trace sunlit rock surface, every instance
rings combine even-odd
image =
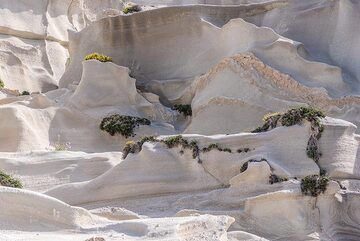
[[[360,139],[358,126],[360,122],[360,2],[350,0],[132,0],[142,11],[126,14],[122,11],[129,3],[116,0],[36,0],[20,1],[0,0],[0,77],[5,87],[0,90],[0,240],[80,240],[187,240],[229,241],[252,240],[360,240]],[[308,120],[288,127],[279,124],[267,131],[256,133],[251,132],[263,124],[262,117],[270,112],[283,112],[295,106],[313,106],[324,111],[327,117],[318,122],[324,129],[315,141],[319,159],[310,158],[315,150],[309,148],[316,128]],[[103,118],[113,114],[146,118],[152,124],[135,126],[134,133],[127,138],[119,134],[112,136],[99,128]],[[320,174],[330,178],[325,191],[316,197],[304,194],[302,178]],[[95,52],[110,56],[114,61],[105,63],[95,60],[84,60],[85,56]],[[22,182],[23,189],[7,187],[4,172]],[[172,108],[178,105],[191,105],[192,116],[186,116]],[[182,134],[182,144],[172,146],[166,141]],[[150,135],[157,139],[144,142],[138,141]]]

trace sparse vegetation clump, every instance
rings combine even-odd
[[[281,116],[281,124],[284,126],[290,126],[298,124],[301,124],[304,119],[308,120],[311,123],[313,123],[317,125],[320,125],[320,120],[321,118],[325,118],[325,114],[321,111],[311,107],[296,107],[298,108],[293,108],[289,110]]]
[[[328,184],[330,180],[327,176],[312,175],[306,177],[301,180],[301,190],[304,195],[306,195],[316,197],[322,193],[323,193],[326,191]]]
[[[54,150],[57,151],[67,151],[71,149],[71,147],[70,143],[58,142],[57,141],[54,145]]]
[[[207,147],[204,147],[202,150],[202,152],[207,153],[205,152],[209,152],[215,149],[219,150],[220,149],[221,149],[219,145],[217,143],[213,143],[211,144]]]
[[[47,148],[51,151],[69,151],[71,148],[71,143],[69,142],[65,142],[61,141],[61,136],[60,133],[57,137],[57,140],[55,142],[51,143],[49,148]]]
[[[272,186],[272,184],[281,182],[288,181],[288,180],[287,178],[283,178],[278,176],[274,174],[271,174],[269,177],[269,182]]]
[[[193,157],[194,159],[198,157],[199,157],[199,155],[200,151],[196,141],[194,140],[190,141],[190,142],[182,137],[183,136],[179,135],[177,136],[173,136],[165,139],[160,142],[162,142],[169,148],[179,147],[179,146],[183,149],[188,149],[192,150]]]
[[[250,148],[239,148],[237,151],[237,153],[244,153],[242,152],[246,153],[250,151]]]
[[[141,139],[141,140],[136,142],[134,141],[128,141],[125,145],[124,149],[123,150],[123,159],[124,159],[129,155],[127,154],[132,153],[134,154],[140,152],[142,149],[143,144],[146,142],[160,142],[155,137],[151,136],[146,136],[142,138]]]
[[[0,186],[3,186],[15,188],[22,188],[23,186],[21,182],[17,179],[11,176],[0,170]]]
[[[251,162],[259,162],[266,161],[267,163],[267,160],[263,158],[262,158],[259,160],[251,159],[244,163],[240,169],[240,173],[241,173],[245,172],[248,168],[248,164]]]
[[[28,95],[30,95],[30,92],[26,91],[24,91],[20,94],[23,96]]]
[[[5,87],[5,86],[4,82],[0,79],[0,89],[6,88]]]
[[[247,170],[249,161],[248,161],[244,163],[240,169],[240,173],[242,173],[246,171]]]
[[[183,114],[185,116],[192,116],[192,110],[191,105],[174,105],[172,109],[178,111],[178,112]]]
[[[120,134],[126,138],[132,137],[135,136],[134,131],[134,129],[140,125],[150,125],[151,121],[145,118],[142,118],[130,116],[124,116],[117,114],[115,114],[108,117],[105,117],[102,121],[100,125],[100,129],[107,132],[112,136],[116,134]]]
[[[85,56],[85,60],[93,60],[91,59],[97,60],[101,62],[111,62],[113,61],[111,57],[101,54],[97,53],[92,53],[90,54]]]
[[[325,117],[325,114],[323,112],[312,107],[296,107],[291,109],[284,113],[274,113],[266,115],[263,119],[264,125],[251,132],[255,133],[267,131],[276,127],[279,122],[284,126],[292,126],[297,124],[301,124],[304,119],[307,120],[314,125],[320,126],[320,119]]]
[[[131,3],[127,3],[127,5],[122,9],[124,10],[122,10],[124,14],[127,14],[136,12],[140,12],[142,10],[140,6],[137,4]]]
[[[263,126],[257,128],[253,131],[251,132],[255,133],[264,132],[270,130],[268,129],[273,129],[277,127],[278,122],[282,115],[282,114],[277,112],[275,113],[271,113],[264,116],[263,121],[264,122]]]
[[[211,144],[207,147],[204,147],[202,150],[202,152],[207,153],[205,152],[209,152],[215,149],[221,152],[225,152],[232,153],[232,150],[229,148],[224,148],[220,147],[220,145],[216,143],[217,144],[213,143]]]
[[[132,154],[140,152],[140,147],[137,142],[133,141],[127,141],[125,145],[123,151],[123,159],[125,159],[128,155],[130,153],[134,153]]]
[[[305,119],[311,123],[311,134],[308,143],[306,152],[308,157],[312,159],[316,162],[318,162],[321,156],[321,153],[319,149],[318,141],[321,137],[321,133],[322,133],[324,129],[321,123],[321,119],[326,117],[323,112],[312,107],[296,107],[291,109],[284,113],[276,113],[265,116],[263,120],[264,121],[264,125],[252,131],[253,133],[264,132],[277,127],[279,121],[282,126],[291,126],[301,124]]]

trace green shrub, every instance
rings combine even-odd
[[[85,60],[90,60],[94,59],[99,61],[102,62],[112,62],[112,58],[108,56],[101,54],[97,53],[93,53],[85,56]]]
[[[27,91],[24,91],[20,94],[24,96],[25,95],[29,95],[31,94]]]
[[[183,149],[188,149],[192,150],[192,154],[194,159],[198,157],[200,152],[199,149],[197,142],[194,140],[193,140],[190,142],[182,137],[183,136],[179,135],[177,136],[173,136],[165,139],[160,142],[164,143],[168,148],[172,148],[180,146]]]
[[[185,116],[192,116],[192,110],[191,105],[174,105],[172,109],[178,111],[178,112],[183,114]]]
[[[140,6],[136,4],[130,3],[129,3],[122,9],[124,10],[122,10],[124,14],[126,14],[136,12],[140,12],[142,10]]]
[[[321,137],[324,128],[321,124],[320,120],[326,116],[323,112],[312,107],[297,107],[290,109],[284,113],[276,113],[268,115],[263,118],[264,124],[260,127],[251,132],[255,133],[268,131],[270,129],[276,128],[279,121],[283,126],[291,126],[301,124],[305,119],[311,123],[311,133],[310,137],[308,141],[306,152],[308,157],[313,159],[317,163],[321,157],[321,153],[319,149],[318,141]]]
[[[117,114],[106,117],[102,120],[102,121],[100,125],[100,129],[107,132],[112,136],[116,134],[120,134],[126,138],[130,137],[135,136],[134,131],[134,129],[140,125],[150,125],[151,123],[149,119],[130,116],[124,116]]]
[[[123,150],[123,159],[125,159],[128,155],[130,153],[137,153],[141,151],[142,149],[143,144],[146,142],[160,142],[155,137],[151,136],[144,136],[146,137],[142,137],[140,141],[137,142],[133,141],[128,141],[125,145],[124,149]]]
[[[289,109],[286,113],[275,113],[266,115],[263,119],[264,123],[263,126],[259,127],[251,132],[255,133],[267,131],[276,127],[279,121],[280,121],[283,126],[292,126],[297,124],[301,124],[304,119],[308,120],[310,122],[315,126],[320,126],[320,119],[325,117],[325,114],[323,112],[312,107],[297,107]]]
[[[0,89],[6,88],[5,87],[5,85],[3,81],[1,79],[0,82]]]
[[[330,179],[326,176],[312,175],[306,177],[301,180],[301,190],[304,195],[308,195],[311,196],[316,197],[322,193],[324,193],[326,190],[328,183]]]
[[[220,146],[216,143],[217,144],[213,143],[211,144],[207,147],[204,147],[202,150],[202,152],[207,153],[205,152],[209,152],[215,149],[219,150],[220,148]]]
[[[272,184],[281,182],[288,181],[288,180],[287,178],[283,178],[273,174],[272,173],[269,177],[269,183]]]
[[[10,175],[7,174],[0,170],[0,185],[3,186],[17,188],[22,188],[23,186],[20,181],[20,180],[14,178]]]
[[[159,140],[158,140],[153,136],[144,136],[146,137],[142,137],[140,141],[139,141],[141,144],[142,145],[146,142],[159,142]]]
[[[137,142],[133,141],[128,141],[125,145],[123,151],[123,159],[125,159],[128,155],[130,153],[138,153],[140,150],[140,148]]]
[[[326,116],[323,112],[312,107],[297,107],[289,110],[281,116],[281,124],[284,126],[290,126],[294,125],[299,124],[305,119],[314,124],[319,125],[320,123],[320,118],[324,118]]]
[[[228,148],[225,148],[221,150],[224,152],[232,153],[232,150]]]

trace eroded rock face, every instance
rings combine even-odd
[[[135,12],[123,13],[123,8],[132,4],[113,0],[0,1],[0,78],[6,87],[0,89],[0,240],[195,240],[300,240],[360,240],[360,215],[357,207],[360,203],[360,138],[357,126],[360,122],[359,47],[359,3],[349,0],[221,0],[169,0],[131,1],[139,5]],[[265,129],[261,118],[270,112],[282,112],[299,105],[319,108],[325,112],[326,118],[288,117],[287,122],[278,119]],[[136,126],[130,130],[131,123],[125,123],[114,137],[99,128],[103,118],[114,114],[148,119],[148,124]],[[84,60],[85,56],[94,52],[108,55],[113,61]],[[23,190],[7,187],[13,180],[22,182]],[[127,136],[121,133],[129,131],[134,133]],[[183,108],[189,111],[183,113],[178,110]]]

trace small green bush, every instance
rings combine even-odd
[[[20,180],[14,178],[10,175],[7,174],[0,170],[0,185],[3,186],[17,188],[22,188],[23,186],[20,181]]]
[[[281,116],[281,124],[284,126],[290,126],[294,125],[299,124],[305,119],[312,123],[319,125],[320,123],[320,118],[325,118],[325,114],[323,112],[312,107],[297,107],[289,110]]]
[[[124,116],[117,114],[106,117],[102,120],[102,121],[100,125],[100,129],[107,132],[112,136],[116,134],[120,134],[126,138],[130,137],[135,136],[134,131],[134,129],[140,125],[150,125],[151,121],[145,118],[142,118],[130,116]]]
[[[191,105],[174,105],[172,109],[178,111],[178,112],[183,114],[185,116],[192,116],[192,110]]]
[[[3,81],[1,79],[0,82],[0,89],[6,88],[5,87],[5,85]]]
[[[124,7],[122,11],[123,11],[124,14],[132,13],[136,12],[140,12],[142,10],[140,6],[136,4],[130,3],[128,3],[127,6]]]
[[[305,177],[301,181],[301,190],[304,195],[306,195],[316,197],[322,193],[324,193],[326,190],[328,183],[330,179],[326,176],[313,175]]]
[[[264,123],[263,126],[257,128],[251,133],[256,133],[263,132],[267,131],[276,127],[279,121],[280,121],[283,126],[292,126],[297,124],[301,124],[304,119],[308,120],[310,122],[315,126],[320,126],[320,119],[325,117],[325,114],[323,112],[312,107],[296,107],[291,109],[284,113],[274,113],[266,115],[263,119]]]
[[[272,184],[281,182],[288,181],[288,180],[287,178],[283,178],[273,174],[269,176],[269,182],[272,186]]]
[[[102,62],[111,62],[113,61],[111,57],[101,54],[97,53],[93,53],[85,56],[85,60],[90,60],[94,59],[99,61]]]
[[[29,95],[31,94],[27,91],[24,91],[20,94],[24,96],[25,95]]]

